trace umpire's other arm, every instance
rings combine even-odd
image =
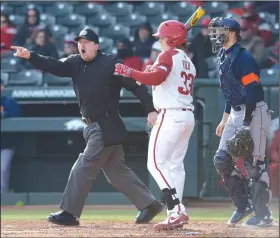
[[[119,62],[113,55],[107,55],[102,53],[99,49],[99,38],[97,34],[90,29],[84,29],[75,39],[78,43],[79,54],[72,55],[66,58],[58,60],[53,58],[40,55],[34,52],[31,52],[22,47],[13,46],[12,49],[17,49],[15,56],[28,59],[34,67],[48,73],[62,77],[72,77],[74,90],[79,104],[81,116],[88,122],[94,122],[98,121],[102,129],[103,135],[104,145],[116,145],[122,143],[125,139],[127,135],[127,131],[119,115],[118,108],[121,87],[131,91],[134,95],[140,99],[146,113],[157,112],[154,108],[151,95],[149,94],[146,86],[137,84],[132,78],[131,80],[123,79],[119,80],[120,76],[114,75],[115,64]]]

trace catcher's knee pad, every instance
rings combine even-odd
[[[222,150],[217,150],[215,154],[214,159],[213,158],[214,165],[218,173],[224,178],[229,177],[234,169],[234,163],[231,157],[227,152],[228,151]]]

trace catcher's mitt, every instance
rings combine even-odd
[[[250,134],[249,130],[243,129],[239,130],[238,130],[234,136],[226,142],[227,151],[231,156],[236,158],[249,156],[252,155],[254,148],[254,144]]]

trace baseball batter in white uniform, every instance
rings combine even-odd
[[[185,208],[182,202],[182,198],[185,180],[184,160],[187,150],[190,137],[193,131],[195,122],[193,112],[194,107],[192,104],[193,100],[192,93],[193,84],[196,73],[195,67],[185,52],[186,48],[187,29],[183,23],[173,20],[163,22],[159,27],[158,32],[152,36],[159,38],[162,50],[155,63],[147,68],[146,72],[142,72],[134,70],[122,64],[116,64],[115,70],[115,74],[133,78],[140,83],[153,86],[153,99],[154,105],[159,114],[152,130],[149,143],[148,160],[148,169],[161,189],[168,208],[167,219],[153,226],[158,230],[182,227],[189,219]]]

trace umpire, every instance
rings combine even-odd
[[[79,35],[75,39],[78,43],[79,54],[71,55],[69,57],[58,60],[31,52],[23,47],[13,46],[11,48],[16,50],[15,56],[27,59],[33,65],[38,69],[62,77],[71,77],[72,79],[75,93],[78,100],[82,120],[86,123],[83,133],[84,138],[87,144],[85,150],[79,156],[72,168],[70,174],[60,205],[61,211],[51,214],[47,217],[49,222],[61,225],[79,225],[79,221],[84,205],[85,201],[92,186],[92,182],[102,169],[109,183],[128,197],[133,203],[139,211],[135,223],[145,223],[149,222],[162,210],[163,206],[159,201],[157,201],[141,180],[125,165],[124,152],[121,143],[127,138],[127,131],[118,111],[118,107],[120,96],[120,90],[123,87],[129,90],[139,98],[148,116],[149,123],[153,125],[157,117],[157,113],[153,106],[152,100],[145,85],[139,85],[133,80],[128,81],[114,74],[115,64],[119,61],[113,57],[115,56],[103,54],[99,49],[99,36],[92,30],[87,28],[81,31]],[[121,80],[116,80],[117,76]]]

